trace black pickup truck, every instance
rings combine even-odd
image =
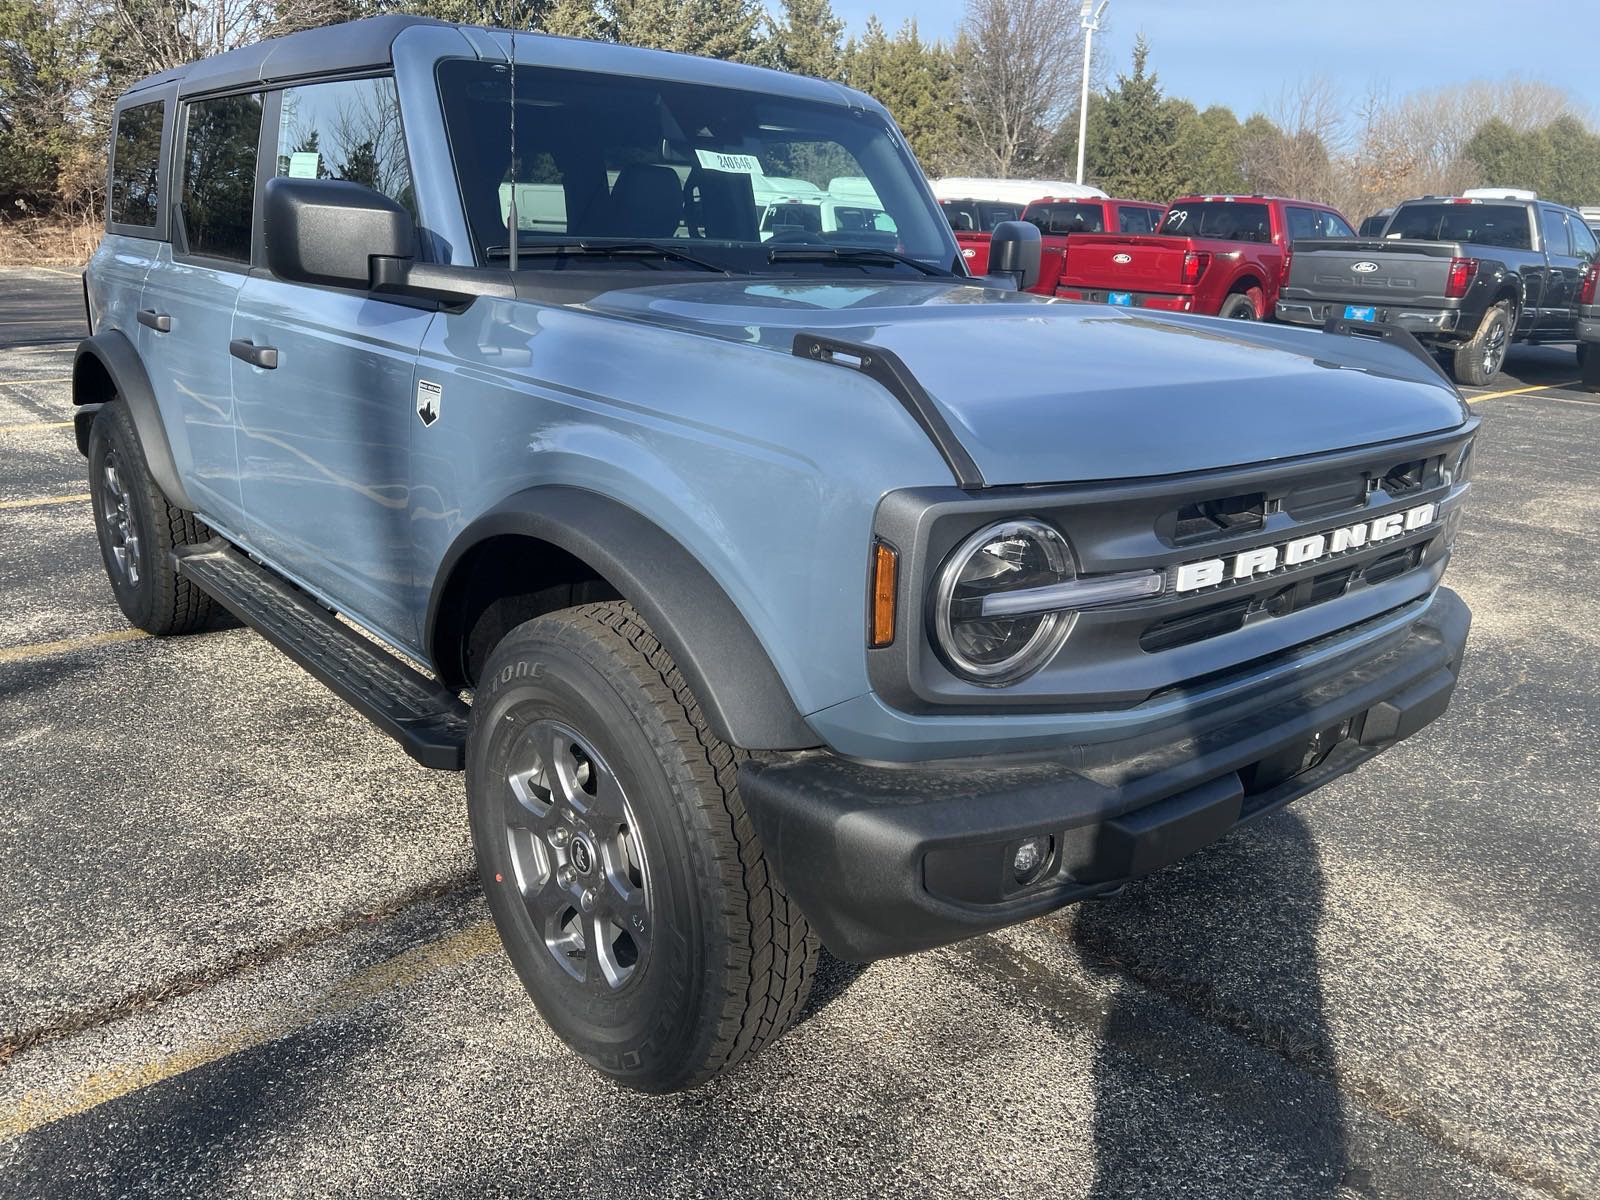
[[[1407,329],[1430,347],[1449,352],[1453,377],[1463,385],[1483,385],[1502,367],[1510,342],[1575,342],[1581,279],[1598,250],[1595,236],[1575,210],[1538,200],[1429,197],[1399,204],[1377,238],[1300,240],[1275,310],[1279,321],[1320,326],[1331,318],[1388,323]]]

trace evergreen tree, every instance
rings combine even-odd
[[[908,20],[892,40],[875,16],[870,18],[860,41],[852,40],[845,49],[844,82],[874,97],[890,111],[919,160],[930,173],[942,172],[956,152],[960,129],[958,116],[959,82],[954,55],[943,44],[922,42],[915,20]]]
[[[835,15],[828,0],[784,0],[782,23],[768,19],[769,34],[768,39],[769,65],[782,70],[823,79],[841,79],[845,59],[842,43],[844,22]]]
[[[1086,172],[1097,184],[1115,196],[1163,201],[1179,193],[1181,177],[1178,142],[1179,114],[1164,102],[1156,76],[1145,72],[1150,48],[1142,35],[1135,42],[1132,75],[1119,76],[1117,89],[1106,92],[1092,108],[1086,151]]]
[[[612,0],[611,9],[615,38],[622,43],[738,61],[759,61],[764,51],[757,34],[762,12],[752,0]]]
[[[610,31],[594,0],[554,0],[539,23],[541,31],[552,34],[594,40],[606,40]]]

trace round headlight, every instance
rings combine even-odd
[[[995,687],[1015,683],[1039,668],[1054,655],[1069,632],[1075,615],[1067,611],[1002,617],[983,617],[983,598],[996,593],[1052,585],[1070,580],[1075,576],[1070,549],[1060,533],[1038,520],[1020,519],[993,524],[971,535],[957,547],[942,567],[935,583],[934,630],[937,647],[953,671],[973,682]]]

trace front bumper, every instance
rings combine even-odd
[[[1363,301],[1325,303],[1318,301],[1289,301],[1279,300],[1275,310],[1278,322],[1321,327],[1331,318],[1343,318],[1349,304],[1375,308],[1375,322],[1397,326],[1415,335],[1448,336],[1457,332],[1461,318],[1460,309],[1424,309],[1399,306],[1368,305]]]
[[[1148,874],[1221,837],[1235,826],[1289,803],[1407,737],[1445,711],[1457,679],[1471,614],[1455,594],[1442,587],[1415,622],[1386,647],[1298,681],[1287,701],[1279,688],[1247,696],[1187,736],[1179,728],[1159,744],[1128,744],[1123,755],[1068,745],[1046,757],[973,759],[902,766],[867,764],[820,752],[741,766],[740,789],[770,863],[834,956],[863,962],[938,946],[1034,917]],[[1039,835],[1051,839],[1049,864],[1040,878],[1020,886],[1011,871],[1017,843]]]

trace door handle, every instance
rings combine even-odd
[[[172,325],[170,315],[152,310],[139,310],[136,315],[138,323],[159,333],[166,333],[171,331]]]
[[[255,366],[265,369],[275,369],[278,365],[278,350],[273,347],[256,345],[248,339],[236,339],[231,341],[229,349],[232,356]]]

